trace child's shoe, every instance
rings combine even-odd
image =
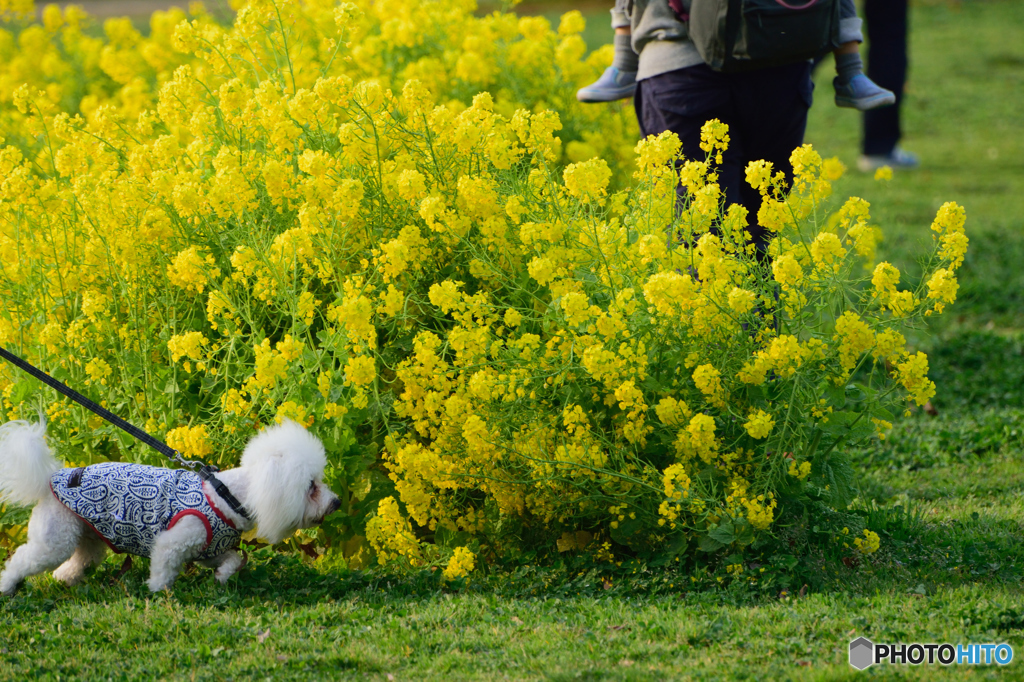
[[[895,104],[896,98],[894,93],[875,84],[872,80],[862,73],[852,76],[846,83],[842,83],[838,77],[834,80],[835,96],[835,104],[839,107],[853,108],[864,111]]]
[[[581,102],[587,103],[608,102],[632,97],[636,89],[636,72],[623,72],[613,65],[606,69],[598,80],[591,84],[580,89],[577,93],[577,99]]]

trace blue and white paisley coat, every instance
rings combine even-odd
[[[198,559],[210,559],[238,546],[241,535],[211,502],[203,490],[202,479],[194,472],[123,463],[104,463],[76,469],[64,468],[51,477],[51,488],[56,498],[92,528],[114,552],[150,557],[156,536],[190,514],[199,517],[206,527],[207,543]]]

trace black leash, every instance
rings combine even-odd
[[[0,346],[0,356],[40,381],[104,419],[167,457],[177,464],[192,470],[203,462],[184,459],[179,452],[140,429],[136,427],[15,355]],[[235,513],[248,520],[252,519],[241,503],[232,495],[228,489],[215,475],[219,470],[216,466],[204,464],[197,473],[204,481],[208,481],[216,492],[231,508]]]

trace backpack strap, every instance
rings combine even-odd
[[[686,24],[689,20],[689,9],[683,6],[683,0],[668,0],[669,7],[673,10],[678,20]]]

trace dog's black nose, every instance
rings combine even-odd
[[[325,517],[337,511],[341,508],[341,502],[339,498],[335,497],[331,502],[328,507],[324,515]]]

